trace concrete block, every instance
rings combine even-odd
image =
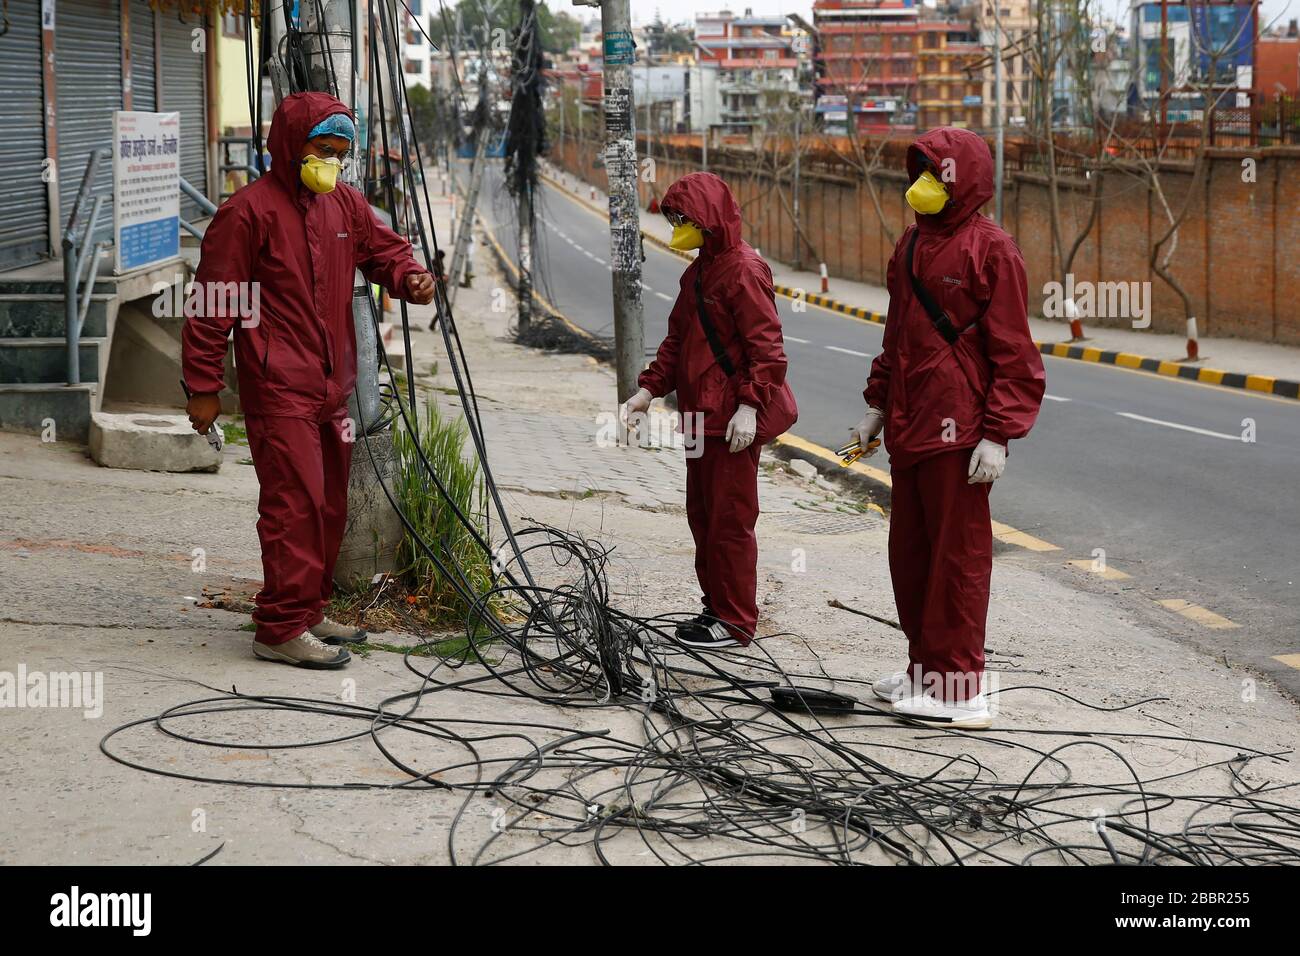
[[[89,437],[90,455],[95,462],[105,467],[151,471],[182,472],[200,471],[215,472],[220,468],[221,457],[203,437],[194,432],[185,416],[142,412],[130,413],[94,412],[91,419]]]
[[[816,467],[811,463],[802,459],[794,459],[789,462],[790,469],[800,476],[806,479],[810,479],[815,478],[818,474]]]

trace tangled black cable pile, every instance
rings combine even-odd
[[[1295,786],[1251,783],[1242,774],[1248,763],[1277,755],[1164,733],[1121,732],[1124,740],[1221,748],[1220,759],[1144,780],[1130,760],[1104,736],[1051,732],[919,733],[867,705],[844,717],[786,714],[770,706],[768,687],[829,679],[825,673],[789,673],[767,654],[720,657],[679,650],[669,638],[670,618],[641,618],[609,604],[608,552],[596,543],[547,526],[519,530],[515,567],[527,562],[546,584],[508,584],[513,568],[499,565],[498,586],[480,596],[470,616],[466,649],[454,657],[426,657],[428,646],[409,650],[403,662],[416,685],[371,707],[320,699],[225,693],[184,704],[109,732],[100,746],[111,759],[154,774],[213,783],[303,789],[437,790],[458,800],[446,832],[452,862],[497,863],[541,852],[588,848],[600,862],[631,862],[641,853],[667,864],[753,860],[798,862],[1231,864],[1300,863],[1300,810],[1283,802]],[[182,743],[283,753],[308,747],[369,745],[405,779],[392,785],[354,779],[219,779],[126,755],[144,749],[138,733],[148,728]],[[1114,758],[1115,780],[1078,781],[1068,761],[1072,750],[1098,747]],[[315,738],[262,744],[278,713],[299,729],[322,717],[337,728]],[[185,729],[194,720],[260,727],[251,743],[229,732],[210,738]],[[1028,768],[1004,780],[983,752],[999,754],[998,765]],[[1025,742],[1037,735],[1068,738],[1049,748]],[[484,716],[474,715],[470,696],[489,699]],[[1231,784],[1223,793],[1196,782],[1213,778]],[[571,723],[554,721],[555,709],[583,716]],[[486,630],[487,618],[513,623]]]
[[[916,729],[867,704],[834,719],[779,710],[770,702],[771,687],[830,683],[841,689],[866,682],[825,673],[788,671],[756,641],[744,654],[701,654],[674,644],[674,616],[643,617],[617,605],[610,588],[610,551],[599,543],[546,525],[514,529],[493,480],[475,397],[450,304],[441,290],[439,326],[498,524],[496,548],[467,514],[459,518],[493,561],[494,585],[481,593],[436,542],[423,542],[403,516],[408,532],[459,590],[468,608],[463,651],[438,657],[431,643],[408,650],[403,661],[413,685],[371,706],[329,699],[216,692],[111,730],[100,749],[120,764],[164,777],[237,786],[314,790],[419,791],[430,804],[450,808],[446,843],[451,862],[500,863],[547,851],[555,859],[637,862],[647,856],[666,864],[733,862],[907,863],[1300,864],[1300,809],[1294,806],[1296,783],[1251,783],[1246,768],[1284,755],[1171,733],[1119,729],[1113,734],[1017,729],[971,734]],[[195,746],[276,753],[279,765],[303,762],[302,771],[285,779],[219,778],[179,768]],[[1193,766],[1146,778],[1107,736],[1157,747],[1201,747],[1218,756]],[[367,760],[367,771],[326,781],[312,755],[324,746]],[[1078,780],[1069,759],[1082,748],[1100,749],[1115,767],[1114,780]],[[412,202],[427,262],[438,242]],[[425,460],[429,489],[453,508],[439,477]],[[390,404],[408,429],[416,427],[406,403],[395,393]],[[295,729],[290,741],[264,742],[283,722]],[[396,23],[378,31],[392,59]],[[381,770],[398,771],[399,782],[374,782]],[[410,168],[404,165],[407,198],[417,195]],[[375,113],[382,130],[386,107],[381,90]],[[311,738],[301,734],[323,721],[329,730]],[[399,124],[401,156],[409,155],[403,124]],[[180,749],[168,760],[157,753],[164,745]],[[1043,687],[1003,690],[1058,693]]]

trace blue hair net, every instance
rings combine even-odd
[[[309,139],[322,135],[331,135],[345,138],[350,142],[355,142],[355,129],[351,120],[346,114],[338,113],[328,117],[312,128],[307,137]]]

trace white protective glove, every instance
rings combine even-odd
[[[633,416],[643,416],[647,411],[653,398],[651,392],[642,386],[620,409],[620,421],[625,429],[636,426],[639,436],[639,424],[643,419],[639,418],[635,423],[630,422]]]
[[[1004,471],[1007,453],[1006,447],[986,439],[982,439],[973,451],[968,468],[968,484],[983,483],[991,483],[1000,478]]]
[[[648,409],[653,398],[651,392],[645,388],[640,389],[624,403],[622,411],[622,418],[625,425],[632,415],[645,413]]]
[[[850,429],[852,435],[857,438],[859,446],[864,452],[863,457],[869,457],[873,455],[879,450],[879,446],[873,448],[869,447],[871,441],[878,436],[883,427],[884,421],[884,415],[882,411],[876,408],[868,407],[866,414],[858,425]]]
[[[725,439],[730,442],[730,452],[735,453],[748,447],[756,436],[756,409],[744,404],[740,404],[728,424],[725,435]]]

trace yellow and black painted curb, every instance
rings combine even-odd
[[[1040,353],[1054,357],[1093,362],[1223,387],[1242,389],[1292,399],[1300,399],[1300,382],[1253,374],[1229,372],[1210,368],[1200,368],[1172,361],[1157,359],[1136,354],[1064,343],[1034,341]],[[886,316],[870,309],[846,304],[826,295],[782,285],[774,285],[777,295],[806,302],[853,319],[883,325]],[[581,204],[602,215],[606,215],[606,210],[574,193],[554,178],[543,177]],[[642,239],[684,259],[691,260],[693,256],[671,248],[663,239],[643,231]]]
[[[1172,361],[1155,359],[1136,354],[1063,343],[1050,343],[1036,342],[1041,353],[1052,356],[1100,363],[1213,385],[1250,390],[1292,399],[1300,399],[1300,382],[1291,381],[1267,376],[1228,372],[1210,368],[1199,368]]]

